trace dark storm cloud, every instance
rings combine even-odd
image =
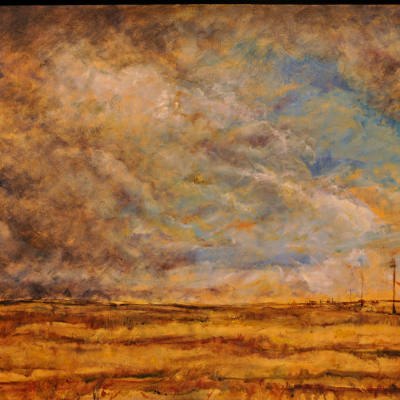
[[[355,94],[360,101],[350,110],[360,114],[360,102],[397,120],[399,54],[397,45],[399,13],[396,7],[198,6],[122,6],[68,7],[3,7],[0,14],[1,38],[0,43],[0,152],[0,261],[3,275],[2,292],[4,297],[57,297],[69,290],[73,296],[87,298],[115,298],[134,297],[202,300],[226,296],[230,301],[273,295],[255,284],[242,283],[232,274],[235,287],[221,281],[207,288],[194,286],[192,298],[186,282],[198,282],[189,276],[202,276],[199,260],[226,268],[230,258],[233,268],[291,260],[293,252],[301,254],[295,260],[309,260],[311,252],[330,257],[343,243],[355,247],[365,242],[365,236],[377,229],[375,205],[383,203],[378,198],[354,199],[343,189],[351,177],[368,166],[365,162],[345,156],[326,159],[318,153],[325,140],[321,133],[329,130],[344,100]],[[278,297],[287,290],[299,296],[311,292],[309,281],[298,271],[289,279],[277,271],[269,275]],[[341,126],[332,138],[333,151],[344,151],[338,137],[346,130]],[[231,256],[212,258],[213,248],[225,248]],[[318,129],[309,128],[309,121],[322,121]],[[329,180],[332,176],[339,181],[341,191]],[[381,196],[393,199],[396,195],[384,192]],[[174,272],[183,270],[180,282]],[[324,109],[326,115],[313,117]],[[345,117],[354,122],[353,114]]]

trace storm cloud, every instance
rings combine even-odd
[[[121,300],[217,302],[249,302],[346,295],[348,289],[358,291],[360,270],[364,271],[371,296],[384,296],[390,286],[381,267],[396,248],[396,232],[400,223],[398,203],[400,124],[397,102],[400,56],[397,44],[400,15],[397,7],[357,6],[82,6],[54,7],[3,7],[1,12],[0,67],[0,257],[2,298],[66,297]]]

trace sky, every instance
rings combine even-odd
[[[364,279],[364,299],[392,299],[392,280],[388,262],[398,254],[400,237],[400,47],[400,9],[395,6],[195,6],[97,6],[1,7],[0,20],[0,293],[1,299],[70,297],[97,300],[228,304],[332,299],[347,301],[351,289],[354,300],[361,296],[361,275]]]

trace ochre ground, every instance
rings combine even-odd
[[[226,399],[327,399],[400,399],[400,316],[374,311],[368,306],[363,308],[331,305],[307,307],[298,306],[272,307],[261,306],[245,307],[186,307],[180,306],[116,305],[32,302],[26,303],[4,304],[0,306],[0,400],[5,399],[171,399],[203,400]]]

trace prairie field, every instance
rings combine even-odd
[[[314,306],[274,305],[214,307],[209,306],[94,304],[37,301],[4,304],[0,306],[0,399],[69,399],[182,399],[186,400],[243,399],[327,399],[400,399],[400,316],[374,310],[370,307],[328,305]]]

